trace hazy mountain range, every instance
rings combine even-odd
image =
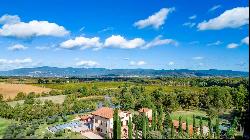
[[[42,77],[74,77],[72,76],[79,77],[90,77],[111,76],[135,76],[133,77],[142,76],[149,76],[153,77],[160,76],[168,76],[187,77],[212,76],[233,77],[248,77],[249,73],[249,72],[236,71],[228,70],[218,70],[214,69],[206,70],[192,70],[186,69],[166,70],[144,69],[117,69],[95,68],[71,68],[73,67],[63,68],[54,67],[42,66],[44,67],[28,68],[23,68],[5,71],[0,71],[0,76],[21,76]]]

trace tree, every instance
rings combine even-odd
[[[152,118],[152,124],[151,128],[153,129],[150,129],[155,131],[156,129],[156,111],[157,110],[153,109]]]
[[[44,136],[43,137],[44,139],[48,139],[52,138],[52,133],[48,132],[45,132]]]
[[[212,138],[213,131],[212,128],[212,124],[210,116],[208,121],[209,133],[209,137]]]
[[[128,130],[128,135],[129,139],[130,139],[134,138],[132,136],[133,133],[132,126],[133,128],[132,124],[131,117],[129,117]]]
[[[118,109],[115,109],[114,112],[113,125],[113,138],[116,139],[118,138],[118,127],[117,129],[118,125]]]
[[[160,106],[158,118],[158,127],[160,128],[158,128],[161,133],[163,130],[163,124],[162,126],[163,120],[163,111],[162,106]]]
[[[217,118],[216,121],[215,129],[216,133],[216,138],[219,139],[220,137],[219,123],[219,118]]]
[[[135,138],[136,139],[140,138],[138,136],[138,129],[136,127]]]
[[[186,132],[188,135],[189,137],[189,126],[187,118],[186,119]]]
[[[171,122],[171,138],[174,138],[174,130],[175,132],[173,122]]]
[[[57,131],[56,131],[54,135],[57,137],[59,137],[63,135],[63,131],[61,130]]]
[[[182,134],[182,116],[179,116],[179,120],[178,133]]]
[[[162,139],[163,137],[160,131],[151,131],[147,134],[147,138],[150,139]]]
[[[144,112],[143,117],[143,121],[142,134],[142,138],[145,139],[146,139],[146,134],[147,136],[146,131],[147,131],[146,128],[147,130],[146,126],[147,128],[146,123],[146,116]]]
[[[195,115],[193,115],[193,131],[195,135],[196,133],[196,124]]]
[[[121,120],[119,116],[118,117],[117,130],[117,139],[121,139]]]
[[[200,118],[200,124],[199,122],[200,126],[200,135],[202,138],[203,134],[203,121],[201,115]]]

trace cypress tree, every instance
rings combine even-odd
[[[152,130],[155,131],[156,129],[156,111],[157,110],[153,109],[152,120]]]
[[[147,116],[145,116],[146,126],[146,138],[149,132],[149,121]]]
[[[142,139],[146,139],[146,128],[147,130],[146,125],[146,116],[144,112],[143,116],[143,120],[142,133]]]
[[[138,139],[138,129],[136,128],[135,140],[136,139]]]
[[[163,111],[162,106],[160,106],[158,118],[158,128],[161,133],[163,130],[163,124],[162,126],[163,120]]]
[[[113,125],[113,139],[117,139],[117,138],[118,133],[117,135],[118,130],[117,132],[118,120],[118,109],[115,109],[114,112]]]
[[[121,120],[119,116],[118,116],[117,129],[117,139],[121,139]]]
[[[220,137],[219,123],[219,118],[216,119],[216,126],[215,127],[216,131],[215,129],[216,133],[216,138],[219,139]]]
[[[171,122],[171,138],[174,138],[174,130],[175,132],[173,122]]]
[[[186,132],[188,135],[189,137],[189,126],[187,118],[186,119]]]
[[[133,135],[132,128],[132,124],[131,117],[129,117],[128,130],[128,135],[129,139],[132,139],[132,133]]]
[[[193,115],[193,133],[196,134],[196,124],[195,115]]]
[[[178,133],[182,134],[182,116],[179,116],[179,122]]]
[[[213,131],[212,128],[211,118],[209,117],[208,123],[209,129],[209,138],[213,138],[212,137],[213,132],[211,131]]]
[[[200,135],[202,138],[203,134],[203,124],[202,117],[200,117]]]

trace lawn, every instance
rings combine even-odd
[[[4,119],[5,118],[0,118],[0,140],[3,136],[3,134],[5,130],[8,126],[10,123],[11,125],[12,120]]]
[[[198,116],[205,117],[206,119],[206,112],[195,110],[191,110],[193,111],[176,111],[172,113],[170,114],[172,115],[170,115],[172,119],[177,120],[179,120],[179,117],[182,116],[182,121],[186,121],[187,118],[188,123],[191,124],[193,123],[193,115],[197,116],[196,117],[196,123],[198,126],[199,122]],[[203,124],[207,124],[205,122],[205,120]]]

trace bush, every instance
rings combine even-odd
[[[54,133],[56,134],[53,134],[57,137],[59,137],[63,135],[64,131],[62,130],[60,130]]]

